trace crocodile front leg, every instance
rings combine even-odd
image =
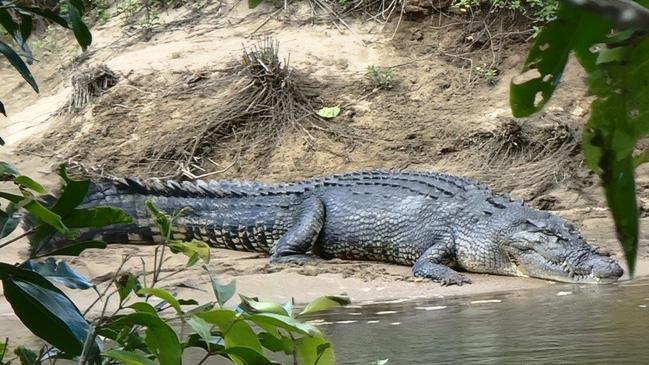
[[[301,205],[298,216],[293,225],[277,242],[272,251],[271,263],[296,263],[301,264],[315,260],[315,257],[306,253],[312,248],[320,233],[324,224],[325,215],[324,206],[321,200],[316,197],[310,197],[304,201]]]
[[[455,284],[460,286],[466,283],[471,283],[471,280],[460,274],[447,266],[452,261],[453,257],[452,249],[448,245],[440,244],[435,244],[427,249],[419,258],[415,263],[412,270],[415,277],[429,278],[436,282],[440,282],[444,286]]]

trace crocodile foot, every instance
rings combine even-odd
[[[290,255],[288,256],[271,256],[271,264],[293,264],[301,266],[309,264],[317,264],[323,260],[311,255]]]
[[[465,283],[470,284],[473,282],[471,280],[463,275],[456,273],[454,273],[444,278],[441,278],[437,281],[443,286],[449,286],[454,284],[460,286],[461,286]]]
[[[413,267],[413,273],[415,277],[428,278],[435,282],[439,282],[443,286],[456,285],[461,286],[466,283],[468,284],[472,283],[470,279],[446,266],[442,264],[435,263],[425,259],[417,261]]]

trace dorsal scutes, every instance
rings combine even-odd
[[[324,186],[366,186],[373,185],[391,187],[403,189],[419,194],[453,196],[466,191],[488,190],[484,185],[472,180],[440,173],[427,172],[370,170],[334,175],[278,184],[268,184],[255,181],[215,180],[206,181],[202,180],[177,182],[173,180],[162,181],[158,179],[150,179],[143,181],[134,178],[116,179],[111,182],[118,189],[140,194],[188,197],[212,197],[225,198],[229,197],[299,195],[304,194]]]

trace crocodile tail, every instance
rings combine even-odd
[[[51,232],[45,235],[36,233],[29,236],[29,240],[31,253],[41,256],[60,251],[87,241],[102,241],[108,243],[134,244],[139,245],[155,244],[158,240],[150,226],[152,223],[150,219],[143,219],[141,209],[137,209],[137,202],[144,201],[145,197],[133,192],[121,191],[113,182],[91,183],[89,190],[84,200],[79,207],[84,208],[91,208],[101,206],[108,206],[122,209],[133,218],[133,223],[127,224],[118,224],[101,227],[84,228],[80,229],[79,235],[74,239],[67,238],[57,232]],[[25,231],[32,229],[40,224],[40,220],[28,213],[23,216],[22,226]],[[57,200],[50,194],[39,199],[44,206],[51,208]]]

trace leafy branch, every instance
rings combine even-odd
[[[573,53],[588,75],[588,90],[595,98],[591,106],[590,118],[584,129],[582,147],[587,165],[600,176],[608,204],[611,210],[619,240],[623,248],[631,276],[634,272],[638,245],[639,225],[639,214],[636,197],[634,175],[636,167],[647,160],[647,152],[635,153],[637,142],[649,134],[649,61],[649,0],[639,0],[635,2],[627,0],[564,0],[559,9],[558,18],[543,28],[529,53],[521,76],[512,80],[510,102],[514,116],[524,117],[540,111],[547,103],[558,86],[569,55]]]

